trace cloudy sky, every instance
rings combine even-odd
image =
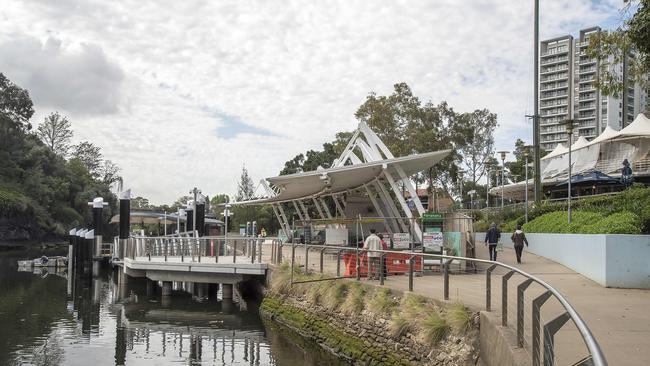
[[[396,82],[407,82],[423,101],[447,101],[459,112],[485,107],[498,114],[497,149],[512,149],[515,137],[531,140],[531,126],[524,116],[532,110],[532,1],[508,0],[355,1],[270,1],[147,1],[3,0],[0,6],[0,71],[31,93],[37,111],[32,122],[37,125],[47,113],[57,110],[71,119],[76,141],[89,140],[102,148],[103,154],[121,167],[126,187],[156,203],[171,202],[196,185],[206,193],[233,193],[243,164],[255,179],[276,175],[290,157],[332,140],[336,131],[355,129],[354,112],[371,90],[379,94],[389,93]],[[592,25],[610,27],[618,24],[620,0],[582,1],[543,0],[540,32],[542,39],[570,33]]]

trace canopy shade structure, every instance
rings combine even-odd
[[[149,211],[132,211],[130,214],[130,222],[133,224],[165,224],[172,225],[177,223],[177,220],[181,222],[186,222],[186,217],[184,216],[177,217],[177,215],[168,213],[165,220],[165,215],[164,213]],[[205,224],[222,226],[223,222],[222,221],[210,218],[205,218]],[[110,223],[119,223],[120,215],[119,214],[112,217]]]
[[[555,148],[554,150],[553,150],[548,154],[542,158],[540,159],[542,160],[546,160],[551,158],[565,153],[568,152],[568,148],[561,144],[558,144]]]
[[[596,170],[590,171],[572,175],[571,180],[571,184],[575,185],[587,183],[619,183],[619,180],[615,178]],[[558,186],[564,186],[568,185],[568,179],[556,185]]]
[[[384,229],[390,233],[409,233],[408,222],[413,222],[412,226],[414,237],[418,240],[422,240],[422,231],[415,217],[424,214],[425,210],[420,200],[413,200],[414,207],[410,207],[404,198],[406,191],[412,198],[417,196],[411,177],[416,173],[429,169],[450,154],[451,150],[443,150],[401,157],[395,157],[381,140],[364,122],[360,122],[339,158],[334,160],[330,168],[263,179],[261,183],[268,196],[264,198],[231,203],[231,205],[247,205],[270,204],[288,239],[293,235],[292,225],[282,206],[288,204],[300,220],[329,220],[339,218],[354,217],[370,213],[376,214],[383,218],[385,224]],[[353,211],[359,200],[350,197],[361,197],[363,211]]]
[[[390,174],[397,175],[400,167],[408,177],[433,166],[449,154],[451,150],[433,152],[372,162],[318,170],[314,171],[267,178],[268,182],[274,187],[278,194],[272,197],[256,200],[237,202],[233,205],[241,205],[277,203],[309,198],[320,195],[334,194],[361,187],[380,177],[386,169]]]
[[[614,138],[619,132],[620,131],[614,130],[611,126],[607,126],[604,131],[590,142],[589,141],[589,145],[591,145],[607,140]]]

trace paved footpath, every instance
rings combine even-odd
[[[534,254],[524,253],[523,264],[517,265],[513,249],[506,248],[499,254],[498,261],[517,267],[542,279],[558,290],[578,312],[591,330],[601,347],[610,365],[650,365],[650,290],[616,289],[604,287],[564,266]],[[450,301],[460,301],[476,310],[485,310],[485,273],[479,268],[479,274],[468,274],[460,273],[452,274],[450,280]],[[558,365],[573,364],[586,355],[587,351],[574,325],[570,321],[556,335],[556,360]],[[443,299],[443,283],[441,273],[427,273],[414,279],[414,292],[438,300]],[[544,291],[537,285],[531,285],[525,294],[526,302],[524,324],[526,331],[526,352],[530,353],[531,331],[530,327],[531,317],[530,303],[532,299]],[[516,320],[516,287],[524,278],[514,275],[509,282],[507,313],[509,326],[514,328]],[[505,271],[495,270],[492,280],[492,311],[496,314],[501,314],[501,276]],[[554,300],[549,300],[542,308],[541,320],[542,325],[562,313],[562,307]],[[408,276],[389,276],[385,282],[386,287],[399,291],[406,291],[408,287]],[[320,268],[318,249],[310,251],[308,265],[311,270],[318,272]],[[334,255],[325,255],[324,272],[332,274],[336,274],[336,261]],[[479,258],[488,259],[487,248],[480,244],[476,251]],[[296,261],[304,264],[304,250],[296,248]],[[290,247],[285,247],[283,253],[285,260],[291,260]],[[377,281],[367,281],[371,284],[379,285]]]

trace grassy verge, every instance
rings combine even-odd
[[[302,300],[314,305],[321,306],[349,317],[358,317],[360,324],[364,317],[387,319],[390,336],[397,340],[410,334],[424,346],[433,347],[451,334],[462,335],[472,330],[475,326],[473,314],[467,307],[460,303],[442,307],[435,304],[429,299],[412,293],[406,293],[401,296],[394,295],[388,288],[372,286],[349,280],[332,280],[290,285],[291,268],[286,263],[274,270],[270,278],[270,290],[262,305],[262,310],[276,317],[289,326],[315,335],[329,347],[351,357],[365,356],[375,360],[383,360],[390,357],[379,350],[369,350],[367,344],[339,329],[334,328],[324,320],[322,314],[306,312],[284,301],[289,297]],[[323,275],[306,275],[294,267],[293,272],[294,280],[319,279]]]

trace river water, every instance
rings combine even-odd
[[[201,300],[184,293],[175,293],[169,301],[161,301],[160,293],[147,295],[145,285],[130,282],[128,287],[117,286],[117,274],[107,267],[99,276],[87,281],[77,276],[68,279],[67,272],[51,273],[18,272],[17,260],[41,257],[41,251],[0,251],[0,365],[157,365],[174,364],[207,365],[344,365],[342,361],[325,352],[312,342],[302,339],[294,333],[260,318],[253,304],[249,304],[248,310],[240,310],[237,304],[216,299]],[[55,251],[45,251],[46,255],[63,254]]]

